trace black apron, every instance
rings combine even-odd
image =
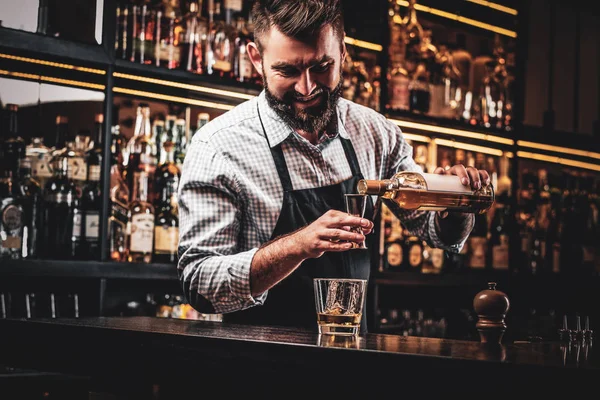
[[[223,315],[223,321],[255,325],[265,325],[299,327],[317,331],[317,321],[314,292],[313,279],[318,277],[368,279],[370,272],[370,253],[373,247],[373,235],[367,235],[367,249],[353,249],[343,252],[326,252],[319,258],[306,260],[290,275],[269,290],[265,303],[251,308]],[[311,189],[293,190],[292,184],[282,149],[281,143],[270,150],[272,154],[284,192],[282,208],[271,239],[290,233],[311,223],[320,217],[330,209],[345,210],[344,193],[356,193],[357,182],[363,178],[351,141],[340,137],[352,173],[352,177],[337,184]],[[374,209],[372,199],[368,196],[365,217],[372,220]],[[366,333],[366,293],[362,316],[361,333]],[[264,134],[268,138],[259,112],[259,116]]]

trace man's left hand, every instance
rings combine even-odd
[[[473,167],[466,167],[461,164],[457,164],[446,170],[442,167],[438,167],[432,172],[436,174],[447,175],[455,175],[461,178],[461,183],[465,186],[470,186],[473,190],[477,190],[481,189],[482,185],[490,185],[490,177],[487,171],[483,170],[479,170]],[[445,211],[438,214],[444,219],[449,213]]]

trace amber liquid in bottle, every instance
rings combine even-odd
[[[494,193],[491,185],[485,186],[481,190],[473,191],[469,187],[462,185],[459,177],[451,175],[442,175],[412,172],[399,172],[390,180],[360,180],[357,186],[359,193],[365,195],[378,195],[385,199],[393,201],[396,205],[404,209],[430,211],[456,211],[472,213],[482,213],[487,211],[494,202]]]

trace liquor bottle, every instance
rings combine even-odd
[[[409,75],[405,63],[406,50],[405,31],[400,24],[394,20],[400,17],[400,6],[396,1],[390,0],[390,5],[388,17],[388,21],[390,32],[389,60],[388,79],[388,108],[395,110],[409,110],[409,92],[408,88],[409,82]]]
[[[191,1],[188,6],[188,10],[183,19],[181,35],[180,66],[181,69],[203,75],[206,71],[206,66],[207,62],[205,58],[208,23],[201,17],[201,7],[198,1]]]
[[[153,261],[163,263],[175,263],[177,259],[179,235],[178,225],[177,198],[176,188],[174,184],[169,184],[162,189],[160,202],[158,203],[155,223],[154,228],[154,252]]]
[[[154,39],[156,16],[154,11],[148,0],[143,0],[138,4],[134,4],[132,8],[133,12],[133,20],[132,52],[130,61],[142,64],[152,64],[154,56]]]
[[[14,187],[16,184],[13,174],[13,169],[8,159],[3,157],[0,164],[0,258],[20,259],[23,236],[23,208],[15,195]]]
[[[159,7],[156,13],[155,53],[154,57],[156,66],[158,66],[170,69],[175,69],[179,67],[180,57],[179,47],[177,38],[178,32],[178,26],[179,22],[176,11],[170,2],[163,2]]]
[[[142,171],[135,174],[132,196],[133,200],[129,206],[128,213],[128,247],[128,262],[143,262],[150,263],[152,260],[154,237],[154,208],[148,201],[148,194],[149,178],[146,172]]]
[[[417,272],[421,272],[422,267],[423,263],[423,252],[424,250],[423,241],[416,236],[412,235],[408,235],[405,242],[406,256],[408,266],[408,270]]]
[[[155,175],[155,183],[154,187],[158,195],[155,204],[157,207],[162,203],[170,199],[170,193],[172,192],[176,193],[178,188],[181,172],[175,161],[175,144],[171,141],[166,141],[163,145],[162,159],[157,168]],[[166,190],[169,193],[165,193]]]
[[[83,220],[82,224],[83,232],[83,244],[81,248],[83,250],[78,258],[100,260],[100,234],[99,230],[100,224],[100,212],[102,205],[101,187],[100,183],[103,154],[103,114],[96,114],[95,119],[95,128],[92,148],[87,151],[85,155],[85,160],[87,167],[87,180],[83,188],[82,200]]]
[[[198,112],[197,119],[196,132],[199,130],[210,121],[210,116],[208,113],[204,112],[200,112],[199,114]]]
[[[53,162],[53,176],[44,189],[44,226],[43,235],[44,257],[51,259],[70,259],[74,257],[74,248],[78,245],[81,238],[81,212],[80,208],[81,194],[81,188],[68,176],[69,172],[68,157],[57,157]]]
[[[50,149],[44,145],[43,138],[39,137],[33,137],[29,145],[26,146],[26,156],[30,162],[31,168],[32,176],[40,185],[43,188],[47,182],[52,176],[51,161],[51,156]]]
[[[155,119],[152,123],[152,135],[151,140],[153,148],[156,152],[154,156],[157,160],[161,160],[163,156],[161,155],[163,147],[162,145],[164,142],[166,137],[165,126],[165,120]]]
[[[119,156],[122,152],[118,146],[118,141],[113,141],[114,147],[111,152],[110,191],[111,210],[108,224],[109,236],[109,255],[111,260],[121,262],[127,261],[127,242],[128,211],[130,195],[129,189],[123,177]]]
[[[454,175],[444,175],[406,171],[402,171],[395,174],[391,179],[381,180],[360,180],[357,185],[358,193],[365,195],[380,195],[385,204],[412,210],[449,211],[457,211],[473,213],[484,213],[490,208],[494,201],[494,193],[491,185],[487,185],[478,190],[474,190],[462,184],[459,177]]]
[[[149,198],[153,199],[153,190],[152,185],[154,181],[154,175],[157,163],[155,156],[156,150],[152,141],[152,135],[150,119],[150,108],[146,103],[142,103],[138,106],[135,126],[134,135],[128,142],[127,147],[128,158],[126,174],[126,179],[130,193],[134,193],[133,188],[137,173],[145,172],[149,180],[150,185],[147,189]]]
[[[204,73],[208,75],[213,75],[215,72],[214,65],[216,61],[215,54],[214,44],[214,40],[217,30],[217,24],[215,20],[215,12],[216,6],[214,0],[208,0],[207,8],[208,12],[208,19],[206,27],[206,36],[204,56],[204,66],[205,68]]]
[[[237,35],[234,41],[233,73],[236,80],[240,82],[255,82],[255,70],[247,51],[247,44],[252,41],[252,37],[247,27],[246,21],[241,17],[236,18],[236,25]]]
[[[486,214],[475,214],[475,225],[467,240],[469,251],[467,261],[467,266],[472,269],[486,269],[488,252],[487,250],[488,246],[488,223]]]
[[[180,118],[175,121],[175,129],[176,135],[173,137],[175,146],[174,149],[174,159],[177,165],[183,165],[186,153],[188,141],[188,138],[185,119]]]
[[[405,256],[405,243],[404,230],[399,219],[395,217],[388,208],[382,205],[382,208],[385,207],[387,211],[387,218],[390,222],[389,233],[386,232],[384,252],[384,269],[390,271],[400,271],[408,269],[408,263]]]
[[[216,75],[222,78],[233,79],[233,67],[236,32],[232,23],[232,14],[235,12],[240,12],[242,8],[242,2],[239,0],[224,0],[222,3],[217,0],[215,3],[215,9],[216,31],[213,40],[213,48],[215,59],[213,66]],[[220,15],[224,10],[224,16]]]
[[[495,210],[491,225],[490,239],[489,243],[490,255],[490,260],[488,264],[494,269],[499,270],[509,270],[510,262],[511,234],[514,236],[514,229],[512,210],[509,204],[499,200],[495,204]]]
[[[17,185],[17,196],[23,209],[23,237],[21,251],[21,258],[37,258],[39,249],[39,241],[41,237],[41,227],[43,226],[42,211],[42,189],[39,183],[33,178],[31,164],[29,159],[25,157],[21,157],[19,161],[19,177]]]

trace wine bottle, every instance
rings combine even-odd
[[[380,196],[385,203],[393,202],[396,206],[411,210],[436,211],[456,211],[481,214],[487,211],[494,202],[494,191],[492,185],[486,185],[477,190],[473,190],[469,187],[462,184],[460,178],[454,175],[444,175],[406,171],[402,171],[395,174],[391,179],[381,180],[360,180],[357,185],[358,194]]]

